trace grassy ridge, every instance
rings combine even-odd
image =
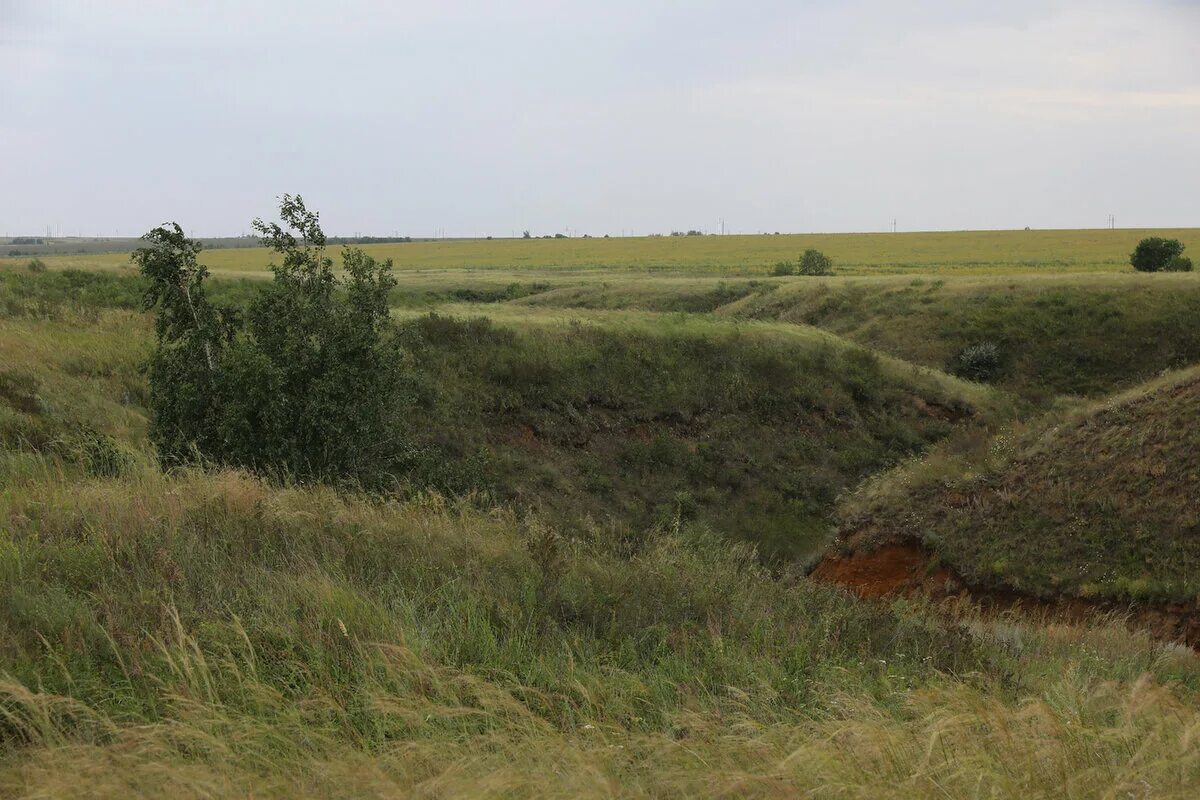
[[[977,279],[796,282],[768,294],[755,294],[721,309],[721,313],[814,325],[912,362],[937,368],[954,369],[956,355],[969,346],[988,342],[997,346],[1001,360],[992,382],[1040,405],[1060,394],[1096,396],[1135,384],[1168,369],[1179,368],[1200,361],[1200,277],[1188,274],[1165,276],[1087,276],[1010,279]]]
[[[362,248],[377,258],[393,258],[399,270],[481,269],[554,271],[561,270],[672,271],[741,275],[763,274],[779,261],[795,260],[806,248],[817,248],[832,257],[838,270],[848,274],[959,272],[982,274],[1063,271],[1127,270],[1129,255],[1140,238],[1155,235],[1181,239],[1193,252],[1200,249],[1200,232],[1195,229],[1164,230],[975,231],[953,232],[756,235],[684,237],[577,238],[554,240],[459,240],[367,245]],[[266,270],[270,253],[260,249],[221,249],[207,252],[203,261],[215,272],[254,273]],[[53,267],[117,269],[129,262],[123,254],[48,256],[43,260]],[[23,263],[20,259],[0,258],[0,266]]]
[[[1052,413],[1030,430],[1003,433],[949,458],[941,453],[867,484],[843,505],[843,543],[870,549],[885,541],[917,539],[936,553],[941,560],[976,585],[1001,587],[1041,596],[1065,595],[1116,600],[1193,603],[1200,592],[1200,439],[1200,370],[1190,369],[1087,408]]]
[[[873,349],[933,369],[954,370],[957,356],[966,348],[986,342],[996,346],[1001,361],[989,381],[1035,405],[1042,406],[1060,394],[1097,396],[1138,383],[1164,371],[1200,361],[1200,275],[1091,274],[969,278],[808,278],[749,281],[682,279],[651,281],[618,280],[562,285],[512,301],[513,305],[542,309],[644,309],[657,312],[710,311],[724,318],[785,322],[817,327]]]
[[[818,331],[792,326],[618,312],[596,315],[494,314],[503,325],[468,316],[477,306],[456,306],[460,318],[402,313],[408,362],[407,388],[396,409],[396,423],[413,445],[408,471],[396,477],[414,489],[433,487],[446,494],[481,492],[492,502],[539,510],[559,525],[588,529],[616,525],[636,529],[696,521],[758,544],[765,553],[807,558],[826,542],[834,497],[869,473],[906,458],[946,435],[959,415],[994,415],[1004,405],[976,386],[879,357]],[[62,289],[69,273],[25,277],[13,319],[0,322],[0,349],[8,364],[0,373],[0,436],[11,447],[38,454],[80,449],[77,460],[85,469],[114,471],[132,454],[145,454],[144,379],[139,368],[151,342],[147,320],[133,311],[105,311],[97,304],[113,300],[118,307],[138,295],[127,279],[84,280],[81,293]],[[62,303],[54,313],[39,316],[55,297]]]

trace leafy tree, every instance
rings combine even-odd
[[[529,230],[524,230],[522,236],[523,239],[528,239],[532,238],[531,233]]]
[[[832,259],[818,250],[810,248],[803,253],[798,265],[797,274],[809,276],[818,276],[833,275]]]
[[[255,229],[280,258],[272,267],[274,280],[253,299],[243,317],[209,304],[203,289],[207,271],[196,262],[200,244],[186,237],[178,225],[154,229],[144,237],[150,244],[133,256],[149,282],[145,305],[157,309],[157,346],[151,361],[152,438],[165,464],[204,460],[302,480],[328,480],[370,486],[384,485],[408,455],[396,432],[396,401],[402,374],[402,355],[388,316],[388,294],[395,284],[390,261],[379,263],[359,249],[346,249],[341,257],[346,279],[336,277],[317,213],[308,210],[300,196],[284,195],[279,209],[283,224],[254,220]]]
[[[1130,263],[1138,272],[1192,271],[1192,260],[1182,255],[1185,247],[1179,240],[1155,237],[1141,239],[1130,257]]]
[[[149,282],[143,296],[144,307],[157,310],[155,325],[157,346],[149,362],[150,402],[153,414],[150,436],[165,463],[172,464],[187,460],[198,451],[213,450],[212,429],[215,418],[218,372],[223,347],[230,341],[236,324],[232,314],[210,304],[202,287],[208,271],[196,260],[201,247],[198,241],[187,238],[178,224],[171,223],[153,229],[141,238],[148,244],[133,253],[132,258]]]

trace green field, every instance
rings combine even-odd
[[[745,276],[764,274],[779,261],[793,260],[807,248],[816,248],[832,256],[837,272],[855,275],[935,272],[940,273],[997,274],[1056,272],[1128,271],[1128,257],[1141,237],[1156,235],[1180,239],[1194,253],[1200,250],[1200,230],[1089,229],[1085,230],[988,231],[913,233],[809,234],[605,238],[457,240],[368,245],[362,249],[378,258],[393,258],[397,270],[424,272],[471,270],[498,270],[525,273],[593,271],[610,272],[684,272],[689,274]],[[265,249],[222,249],[210,251],[204,260],[213,272],[252,275],[265,271],[270,259]],[[119,269],[129,264],[121,253],[88,255],[48,256],[43,259],[52,267]],[[0,258],[0,266],[19,264],[28,258]]]
[[[387,492],[288,482],[210,464],[163,472],[147,435],[151,402],[144,365],[154,343],[152,317],[140,308],[144,283],[121,254],[45,257],[46,272],[0,259],[0,797],[539,797],[1190,798],[1200,781],[1200,657],[1101,608],[1068,622],[1043,612],[987,611],[967,597],[940,606],[918,596],[864,602],[807,574],[823,554],[911,541],[972,586],[1054,601],[1131,603],[1186,616],[1195,596],[1200,274],[1135,275],[1125,262],[1141,230],[425,242],[367,247],[396,259],[399,283],[389,299],[406,372],[394,419],[412,455]],[[263,249],[202,252],[216,301],[243,309],[269,276]],[[838,276],[768,278],[771,265],[814,245],[833,255]],[[997,354],[980,382],[958,377],[964,351],[985,343]],[[1175,234],[1200,252],[1200,231]]]

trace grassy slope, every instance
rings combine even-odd
[[[765,571],[750,554],[690,523],[653,529],[595,530],[586,536],[500,509],[484,512],[434,499],[380,502],[319,489],[273,488],[237,473],[160,475],[143,445],[137,366],[147,331],[144,317],[104,309],[94,293],[71,291],[59,306],[27,294],[0,324],[5,367],[35,380],[3,395],[6,425],[40,424],[57,431],[83,424],[110,437],[128,455],[116,475],[97,474],[96,463],[12,437],[0,446],[0,797],[288,797],[717,795],[787,797],[809,792],[897,798],[927,795],[1090,796],[1151,785],[1160,797],[1185,796],[1200,778],[1200,754],[1189,744],[1200,721],[1200,659],[1109,627],[1066,629],[977,620],[965,628],[946,624],[919,607],[865,607],[790,570]],[[629,413],[652,412],[671,395],[651,393],[656,366],[687,367],[692,356],[725,358],[717,379],[693,365],[677,380],[707,402],[725,402],[748,366],[820,352],[773,335],[757,345],[752,326],[676,318],[684,330],[651,332],[663,319],[628,315],[598,331],[545,319],[506,336],[482,328],[478,350],[444,334],[416,344],[414,362],[467,398],[480,381],[522,419],[570,420],[563,402],[604,389]],[[914,372],[903,385],[884,360],[862,388],[959,391],[957,383]],[[743,397],[806,399],[820,373]],[[822,335],[785,325],[789,336],[826,342],[828,367],[847,357]],[[445,413],[487,415],[490,407],[458,398]],[[609,382],[589,377],[589,362],[616,371]],[[463,355],[491,362],[470,369],[450,362]],[[531,371],[516,387],[503,383],[515,368]]]
[[[371,503],[321,490],[277,490],[234,474],[160,476],[148,470],[103,481],[64,474],[49,463],[39,476],[3,482],[0,496],[0,792],[4,796],[373,797],[417,792],[437,796],[646,796],[712,794],[771,797],[839,787],[853,795],[907,797],[935,791],[1052,798],[1067,781],[1080,797],[1148,782],[1169,797],[1200,777],[1200,761],[1186,736],[1199,723],[1200,660],[1109,628],[1048,633],[1021,626],[950,628],[918,609],[868,607],[791,574],[771,576],[744,553],[697,531],[653,535],[634,556],[618,538],[571,540],[538,525],[430,504]]]
[[[842,271],[858,274],[930,272],[966,272],[974,274],[1127,269],[1129,254],[1140,239],[1151,234],[1178,238],[1194,252],[1200,249],[1200,232],[1196,229],[1168,230],[1092,230],[1052,231],[968,231],[962,232],[771,235],[549,240],[475,240],[369,245],[363,248],[377,257],[392,257],[400,270],[483,269],[556,271],[560,270],[677,271],[761,275],[779,261],[793,260],[809,246],[828,253]],[[204,260],[216,272],[252,273],[264,271],[270,258],[264,249],[224,249],[207,252]],[[47,265],[114,269],[128,263],[124,254],[96,255],[45,257]],[[20,264],[29,259],[0,258],[0,266]]]
[[[777,321],[816,326],[860,344],[934,369],[951,369],[963,348],[987,342],[999,347],[1002,363],[992,382],[1031,403],[1042,406],[1059,394],[1097,396],[1140,382],[1160,372],[1200,361],[1200,274],[1146,276],[1131,273],[970,278],[802,278],[749,281],[611,281],[562,285],[512,301],[520,306],[595,309],[639,308],[654,311],[713,311],[724,317]]]
[[[888,540],[918,539],[938,554],[941,559],[976,585],[1004,587],[1042,596],[1067,595],[1141,601],[1193,601],[1200,593],[1200,434],[1200,370],[1191,369],[1086,409],[1052,414],[1031,431],[1002,435],[948,461],[938,456],[898,471],[862,488],[845,506],[842,530],[847,544],[870,548]]]
[[[412,413],[413,439],[460,460],[482,450],[489,460],[480,473],[503,501],[539,508],[561,522],[587,520],[636,526],[699,519],[726,533],[750,539],[769,552],[805,557],[826,540],[833,498],[867,474],[912,454],[950,432],[954,415],[994,411],[995,405],[987,394],[939,375],[904,369],[820,334],[780,336],[769,328],[618,315],[581,322],[542,319],[538,325],[523,315],[515,327],[418,317],[409,327],[418,405]]]
[[[1078,277],[886,281],[820,280],[809,283],[797,282],[772,293],[753,295],[722,309],[722,313],[816,325],[912,362],[947,369],[962,348],[986,342],[998,345],[1003,363],[993,382],[1038,405],[1060,394],[1096,396],[1135,384],[1162,371],[1200,361],[1200,275],[1098,276]]]
[[[557,523],[586,528],[620,525],[639,528],[699,519],[734,537],[749,539],[771,554],[808,557],[827,541],[834,497],[868,474],[910,456],[948,433],[957,414],[993,414],[1001,407],[988,392],[963,382],[872,355],[819,331],[792,326],[637,313],[567,314],[560,312],[506,314],[503,306],[487,306],[500,325],[464,320],[480,306],[450,306],[460,319],[403,314],[410,368],[408,396],[397,410],[397,425],[407,428],[415,449],[408,480],[417,488],[428,486],[453,494],[483,489],[494,501],[540,511]],[[147,320],[128,311],[104,311],[104,304],[126,306],[137,297],[136,284],[120,279],[101,279],[87,273],[49,273],[0,284],[0,306],[20,315],[3,324],[14,332],[0,343],[12,366],[0,378],[0,435],[38,450],[103,446],[90,441],[98,434],[114,438],[117,448],[145,449],[141,412],[146,390],[137,366],[150,344]],[[73,403],[104,390],[110,405],[58,418],[51,397]],[[74,309],[59,321],[38,319],[47,307]]]

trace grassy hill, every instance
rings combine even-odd
[[[807,278],[705,281],[693,279],[588,282],[560,285],[511,301],[531,307],[636,308],[666,312],[714,312],[722,316],[788,322],[819,327],[857,343],[935,369],[966,372],[963,355],[970,347],[994,346],[997,360],[980,377],[1035,405],[1043,405],[1061,393],[1095,397],[1138,383],[1166,370],[1200,362],[1200,329],[1193,323],[1200,315],[1200,276],[1192,274],[1156,275],[1119,274],[1055,275],[974,278],[958,277]]]
[[[932,551],[941,562],[976,586],[1005,588],[1040,597],[1064,596],[1121,601],[1194,603],[1200,592],[1200,502],[1200,370],[1190,369],[1084,409],[1053,413],[1029,430],[1005,433],[951,458],[942,453],[869,483],[843,506],[842,547],[869,550],[889,542],[916,541]]]
[[[522,316],[515,324],[500,314],[495,322],[438,316],[415,317],[408,325],[416,403],[408,413],[413,441],[435,453],[437,462],[473,463],[473,478],[504,502],[539,509],[562,524],[620,524],[638,527],[699,519],[726,533],[755,541],[765,552],[804,557],[826,540],[834,498],[865,475],[910,456],[949,433],[958,418],[992,413],[1001,405],[985,393],[931,372],[913,372],[827,336],[687,319],[671,320],[624,315],[563,319]]]
[[[1193,275],[1126,275],[929,280],[832,281],[795,282],[770,294],[754,294],[721,309],[724,313],[816,325],[863,344],[920,364],[954,371],[962,369],[964,350],[988,343],[996,348],[998,363],[987,370],[985,379],[1035,403],[1043,403],[1062,393],[1096,397],[1135,384],[1166,370],[1200,362],[1200,277]]]
[[[960,418],[995,414],[1004,404],[976,386],[877,356],[820,332],[800,328],[626,313],[565,316],[558,314],[470,317],[473,306],[453,308],[460,316],[403,314],[408,382],[394,422],[413,444],[409,471],[396,477],[415,491],[431,487],[450,495],[475,492],[481,501],[538,511],[557,524],[586,529],[615,525],[637,528],[697,521],[756,543],[768,554],[804,557],[817,551],[827,539],[836,494],[885,466],[899,462],[946,435]],[[13,282],[5,305],[17,315],[0,325],[0,351],[7,356],[0,378],[0,435],[13,445],[42,453],[104,438],[119,449],[143,450],[145,384],[137,368],[150,347],[148,322],[135,312],[104,309],[106,303],[124,307],[137,293],[116,291],[111,282],[84,280],[76,292],[63,287],[64,274],[45,274]],[[58,319],[44,319],[46,303],[60,309]]]

